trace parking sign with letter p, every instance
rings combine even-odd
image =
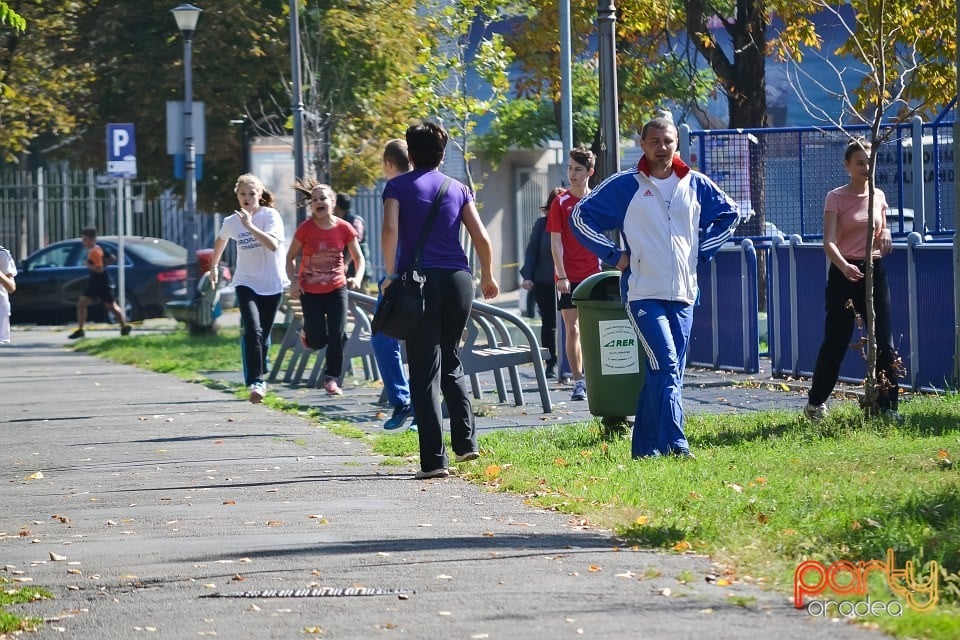
[[[136,178],[137,170],[135,140],[133,123],[109,123],[107,127],[107,173],[112,176],[123,178]]]

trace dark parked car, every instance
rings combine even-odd
[[[78,238],[54,243],[33,253],[18,265],[17,290],[11,297],[12,322],[69,323],[76,319],[75,304],[84,290],[88,275],[85,260],[87,251]],[[126,236],[125,241],[125,312],[128,320],[132,321],[165,316],[164,302],[186,299],[187,249],[164,239]],[[119,256],[118,236],[100,236],[97,241],[107,255],[115,258]],[[102,304],[96,303],[89,307],[91,321],[110,320]],[[119,303],[119,266],[115,263],[107,267]]]

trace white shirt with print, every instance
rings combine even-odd
[[[10,322],[11,309],[9,293],[4,286],[0,286],[0,344],[5,344],[10,342],[10,335],[11,331]],[[7,249],[0,247],[0,272],[12,277],[17,276],[17,270],[15,261]]]
[[[256,293],[262,295],[271,295],[279,293],[289,284],[285,271],[285,234],[282,218],[276,209],[262,206],[251,218],[253,225],[264,232],[278,239],[279,245],[276,251],[270,251],[247,229],[235,214],[229,216],[224,220],[219,234],[220,238],[233,239],[237,247],[237,263],[232,282],[235,286],[241,285],[249,287]]]

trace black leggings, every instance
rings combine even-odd
[[[266,295],[257,294],[249,287],[240,285],[235,288],[241,317],[242,337],[242,355],[245,383],[248,386],[256,382],[263,382],[267,369],[267,359],[272,329],[281,299],[281,293]]]
[[[312,349],[326,348],[324,373],[327,378],[340,378],[343,372],[344,348],[347,338],[345,329],[347,317],[348,293],[346,286],[334,291],[322,294],[310,293],[302,293],[300,298],[304,317],[304,332],[308,346]]]
[[[471,273],[463,270],[426,268],[425,302],[426,312],[417,329],[406,341],[410,378],[410,392],[418,429],[422,471],[432,471],[448,465],[443,438],[442,425],[441,395],[447,406],[450,425],[452,447],[457,456],[477,450],[474,415],[459,354],[459,348],[471,309],[474,293],[474,285]]]
[[[546,363],[551,366],[557,364],[557,355],[556,351],[557,297],[555,283],[535,283],[533,291],[541,318],[541,346],[548,348],[551,357]]]
[[[824,324],[824,339],[818,354],[811,388],[808,395],[810,404],[822,405],[833,391],[839,375],[840,366],[848,350],[855,323],[855,312],[866,321],[865,298],[865,278],[857,282],[850,282],[838,268],[831,264],[825,293],[826,307],[826,316]],[[873,280],[875,321],[875,332],[877,343],[876,375],[879,392],[878,406],[880,410],[897,409],[899,393],[898,386],[898,363],[892,337],[890,309],[890,293],[882,260],[875,258]],[[850,260],[863,271],[865,267],[864,261]],[[852,302],[853,309],[849,308],[848,301]]]

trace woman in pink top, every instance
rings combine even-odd
[[[821,419],[825,412],[825,402],[834,389],[853,331],[856,314],[866,318],[864,276],[868,228],[868,179],[870,172],[869,157],[870,145],[860,138],[849,143],[844,154],[844,165],[850,177],[850,182],[829,192],[825,200],[823,242],[830,264],[825,295],[826,311],[823,342],[820,348],[804,415],[813,422]],[[879,408],[884,416],[899,423],[903,421],[898,411],[898,359],[892,337],[890,314],[890,295],[882,258],[892,250],[891,234],[884,224],[887,204],[882,190],[874,189],[873,216],[874,221],[873,266],[873,286],[877,350],[876,377],[879,390]]]
[[[303,314],[302,342],[307,349],[320,349],[326,346],[324,389],[331,395],[342,395],[340,384],[344,361],[343,348],[347,338],[345,328],[347,316],[348,287],[358,288],[363,276],[365,265],[355,228],[348,222],[334,215],[333,210],[336,195],[329,186],[310,181],[297,183],[294,188],[302,199],[309,196],[312,215],[297,228],[287,254],[286,269],[291,281],[290,296],[294,299],[300,298]],[[356,266],[355,276],[349,278],[345,277],[344,249],[348,250]],[[294,267],[299,257],[299,268]]]

